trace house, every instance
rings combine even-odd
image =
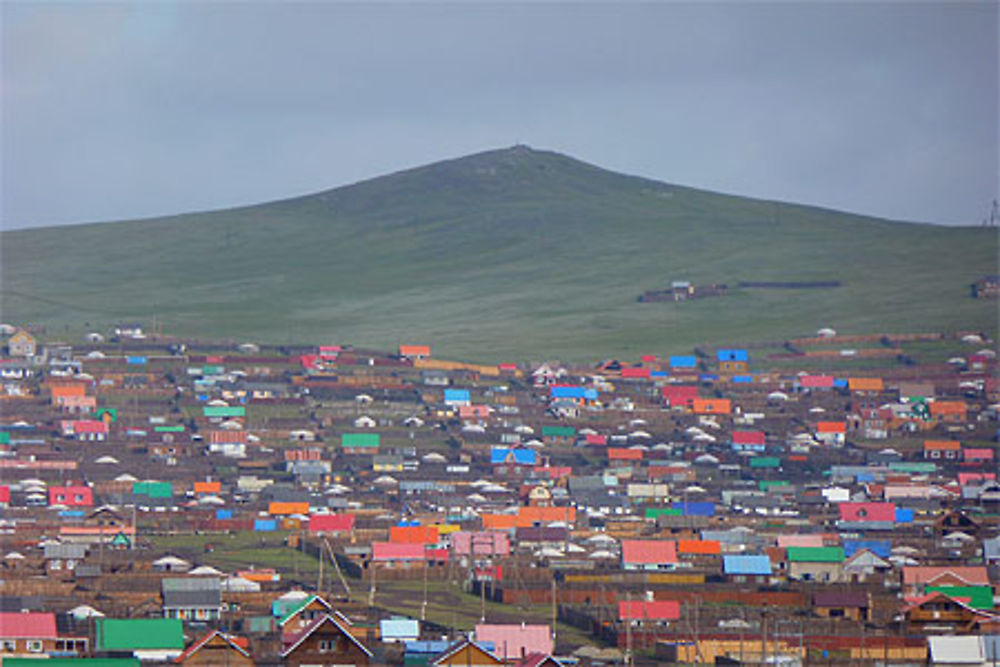
[[[773,571],[770,558],[766,555],[736,554],[724,554],[723,559],[723,572],[727,580],[736,583],[765,583],[771,578]]]
[[[841,446],[845,444],[846,440],[846,422],[822,421],[818,421],[814,438],[821,443],[830,446]]]
[[[621,549],[622,567],[626,570],[667,570],[674,569],[678,562],[676,550],[676,542],[671,540],[622,540]]]
[[[164,618],[174,618],[186,621],[197,621],[202,622],[215,621],[220,618],[222,609],[221,586],[220,579],[213,577],[192,577],[188,578],[165,578],[161,580]]]
[[[923,447],[923,457],[927,460],[936,460],[940,459],[951,460],[958,460],[961,456],[961,444],[959,441],[947,440],[925,440]]]
[[[249,645],[246,639],[223,633],[218,630],[213,630],[190,645],[174,662],[189,667],[216,667],[223,665],[234,667],[252,667],[255,663],[249,652]]]
[[[866,621],[869,617],[871,603],[868,592],[860,590],[850,591],[817,590],[813,592],[812,603],[814,613],[823,618],[844,618],[856,621]]]
[[[986,567],[979,565],[972,566],[904,566],[903,571],[903,594],[913,596],[923,594],[926,586],[989,586],[990,582]]]
[[[843,579],[843,571],[844,553],[841,547],[793,547],[787,547],[786,556],[788,567],[788,575],[790,579],[809,581],[828,582],[837,582]]]
[[[820,390],[832,390],[834,387],[835,377],[828,375],[809,375],[807,374],[798,376],[795,381],[795,389],[800,392],[810,392]]]
[[[979,537],[982,527],[980,523],[972,518],[965,512],[958,510],[953,510],[947,512],[935,520],[936,532],[941,536],[952,535],[956,533],[961,533],[973,537]]]
[[[63,420],[61,423],[62,434],[66,437],[81,441],[98,442],[107,440],[109,432],[108,424],[102,420]]]
[[[72,646],[66,646],[66,640],[61,639],[57,630],[55,614],[48,612],[0,612],[0,660],[16,656],[33,657],[41,658],[61,651],[70,651],[80,657],[86,653],[87,641],[85,637],[70,640]],[[58,649],[57,642],[64,642]]]
[[[37,339],[33,336],[23,329],[16,332],[8,341],[8,355],[12,357],[35,357],[37,349]]]
[[[973,298],[997,298],[1000,294],[1000,275],[985,275],[971,285],[971,290]]]
[[[963,401],[935,401],[930,404],[930,413],[932,418],[946,424],[958,424],[966,422],[967,404]]]
[[[95,623],[95,657],[129,654],[140,660],[162,662],[172,661],[183,653],[185,648],[182,621],[176,618],[150,619],[126,619],[96,618]]]
[[[53,486],[48,488],[49,506],[62,505],[69,507],[90,507],[94,505],[93,491],[90,487],[82,485],[71,485],[69,486]]]
[[[349,533],[354,529],[355,521],[355,514],[311,514],[309,521],[309,532],[312,534],[326,534]]]
[[[490,624],[480,623],[475,626],[475,636],[478,642],[493,643],[495,655],[505,661],[524,658],[527,654],[534,653],[549,654],[553,649],[552,634],[550,625],[520,623],[516,624]]]
[[[765,433],[762,431],[734,431],[732,434],[732,447],[734,451],[744,451],[761,452],[765,451]]]
[[[449,647],[442,653],[428,663],[435,667],[492,667],[506,664],[503,660],[495,655],[491,649],[476,641],[464,639]]]
[[[114,332],[115,336],[122,338],[135,339],[137,340],[146,338],[142,324],[137,322],[121,322],[115,327]]]
[[[431,355],[431,349],[429,345],[400,345],[398,349],[398,357],[414,360],[421,360],[429,358]]]
[[[887,574],[893,567],[892,563],[878,554],[867,548],[862,548],[847,556],[843,567],[844,579],[853,582],[863,582],[872,577]]]
[[[698,398],[693,400],[691,405],[693,413],[697,415],[729,415],[732,411],[731,399],[704,399]]]
[[[693,403],[698,397],[698,387],[693,385],[667,385],[660,388],[661,400],[664,406],[673,409],[682,410],[693,410]]]
[[[538,454],[536,450],[525,447],[492,447],[490,462],[493,467],[494,474],[500,476],[513,476],[522,477],[527,475],[538,463]]]
[[[446,405],[454,407],[469,406],[471,405],[471,397],[469,389],[445,389],[443,395],[443,401]]]
[[[680,603],[676,600],[624,600],[618,599],[618,620],[630,624],[634,627],[661,626],[668,625],[674,621],[679,621],[681,617]]]
[[[717,359],[720,373],[744,373],[748,370],[749,356],[747,350],[739,349],[722,349],[717,351]]]
[[[856,395],[869,396],[875,396],[881,394],[884,390],[884,381],[880,378],[848,378],[847,382],[849,391]]]
[[[341,452],[346,455],[365,454],[375,454],[379,451],[380,443],[380,434],[376,433],[344,433],[341,437]]]
[[[401,618],[393,618],[389,619],[382,619],[379,624],[379,635],[382,641],[388,643],[415,641],[419,639],[420,633],[420,623],[417,619]]]
[[[927,640],[929,657],[928,664],[943,667],[985,667],[996,660],[990,660],[984,637],[978,636],[929,636]]]
[[[915,598],[908,599],[902,611],[907,630],[914,633],[926,632],[925,627],[930,626],[936,632],[970,632],[978,621],[989,616],[984,612],[975,609],[964,602],[939,591],[935,591]]]
[[[306,665],[368,665],[372,663],[373,653],[353,635],[335,616],[324,614],[297,634],[286,639],[281,654],[283,664],[289,667],[302,667]]]
[[[66,544],[46,544],[44,548],[44,562],[46,573],[52,575],[65,572],[72,573],[82,562],[86,557],[89,545],[83,544],[68,543]]]

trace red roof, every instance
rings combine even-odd
[[[0,485],[0,502],[5,503],[10,503],[10,487],[6,485]]]
[[[846,433],[846,422],[819,421],[817,425],[817,433]]]
[[[86,433],[108,433],[108,426],[104,421],[94,420],[77,420],[72,422],[73,432],[77,434]]]
[[[618,600],[618,616],[620,620],[680,620],[680,603],[676,600],[650,601],[642,600]]]
[[[6,639],[53,639],[57,637],[56,623],[54,613],[46,612],[19,613],[15,612],[0,612],[0,636]]]
[[[834,385],[834,377],[826,375],[807,375],[799,377],[799,383],[801,387],[808,388],[832,388]]]
[[[672,564],[677,562],[676,545],[675,541],[661,540],[622,540],[622,559],[625,564]]]
[[[314,514],[310,516],[309,525],[309,529],[311,533],[326,532],[350,532],[354,527],[356,517],[352,514]]]
[[[623,368],[621,372],[621,378],[648,378],[652,376],[649,368]]]
[[[964,459],[968,461],[975,460],[994,460],[994,453],[993,449],[987,448],[965,448],[963,452]]]
[[[589,434],[585,436],[585,440],[586,444],[591,445],[598,445],[602,446],[607,445],[607,436],[599,434]]]
[[[765,445],[765,435],[763,431],[734,431],[732,435],[732,440],[733,444],[742,445]]]
[[[895,522],[896,507],[894,503],[864,502],[844,502],[839,504],[840,519],[844,521],[862,521]]]
[[[372,557],[375,561],[398,560],[425,560],[425,548],[423,544],[415,543],[372,542]]]
[[[670,403],[672,407],[681,406],[690,406],[694,399],[698,397],[698,390],[697,386],[687,385],[668,385],[661,388],[661,394],[662,398]]]
[[[643,460],[643,451],[638,449],[618,448],[608,448],[607,452],[609,460]]]

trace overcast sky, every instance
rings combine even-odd
[[[798,202],[891,218],[951,224],[979,224],[998,191],[998,11],[995,2],[905,3],[567,3],[349,4],[328,2],[56,3],[2,1],[2,224],[8,228],[152,216],[266,201],[325,189],[429,162],[519,143],[562,152],[609,169],[729,193]]]

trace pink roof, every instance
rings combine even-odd
[[[864,502],[843,502],[838,505],[841,521],[864,521],[895,522],[896,507],[894,503]]]
[[[826,375],[807,375],[798,377],[800,386],[807,388],[832,388],[834,385],[834,377]]]
[[[765,435],[763,431],[734,431],[732,434],[732,441],[734,444],[745,445],[761,445],[765,444]]]
[[[959,484],[963,486],[976,482],[983,481],[996,481],[996,473],[970,472],[960,472],[958,475]]]
[[[915,585],[932,584],[937,580],[947,575],[951,575],[969,585],[990,585],[988,574],[985,566],[905,566],[903,570],[904,585]]]
[[[823,535],[819,534],[807,534],[805,535],[779,535],[777,539],[777,545],[782,548],[793,547],[820,547],[824,546],[824,542]]]
[[[6,502],[4,503],[10,502],[10,487],[6,485],[0,485],[0,502]]]
[[[965,448],[963,451],[964,460],[994,460],[994,450],[989,448]]]
[[[420,543],[372,542],[372,556],[374,561],[397,560],[425,560],[425,549],[424,544]]]
[[[105,422],[97,420],[77,420],[72,422],[73,432],[77,434],[86,433],[102,433],[106,434],[108,431],[108,427]]]
[[[499,556],[510,555],[510,545],[507,533],[495,531],[459,531],[450,535],[452,548],[457,555],[469,555],[471,551],[477,554],[493,554]]]
[[[618,619],[623,620],[680,620],[680,603],[676,600],[653,601],[641,600],[618,600]]]
[[[664,540],[622,540],[622,558],[625,564],[671,564],[677,562],[676,547],[676,542]]]
[[[607,436],[599,434],[589,434],[585,436],[585,440],[586,444],[591,445],[607,445]]]
[[[6,639],[48,639],[57,637],[55,617],[54,613],[46,612],[19,613],[15,612],[0,612],[0,636]]]
[[[493,654],[502,659],[509,658],[519,658],[531,653],[551,654],[553,647],[550,625],[504,624],[477,624],[475,630],[476,640],[482,642],[493,642],[494,646]]]
[[[354,514],[328,514],[326,515],[314,514],[310,516],[309,525],[309,529],[311,533],[322,532],[349,532],[354,528],[355,518]]]

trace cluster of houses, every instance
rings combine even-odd
[[[311,665],[828,664],[991,664],[1000,658],[1000,619],[993,588],[1000,575],[1000,491],[996,458],[1000,416],[995,345],[979,333],[841,337],[831,330],[771,347],[716,349],[587,364],[533,363],[476,364],[437,359],[428,345],[403,345],[391,353],[343,345],[281,346],[165,338],[124,323],[113,332],[62,342],[29,329],[0,325],[5,354],[0,359],[0,660],[15,666],[40,659],[69,664]],[[452,622],[407,612],[390,584],[411,581],[417,598],[454,584],[474,617]],[[210,543],[237,539],[250,546],[229,566]],[[253,561],[256,539],[288,556],[278,565]],[[184,547],[178,536],[202,537],[203,548]],[[916,362],[908,348],[934,351]]]

